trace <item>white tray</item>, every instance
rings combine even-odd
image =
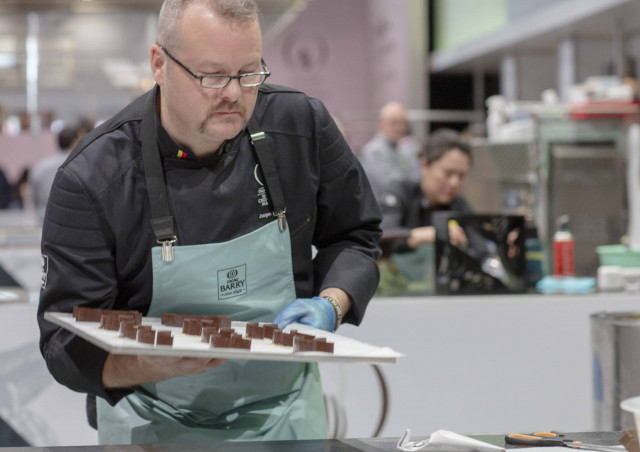
[[[293,352],[293,348],[275,345],[269,340],[252,339],[251,349],[211,348],[209,344],[200,342],[200,337],[182,334],[182,328],[162,325],[159,318],[143,317],[142,325],[150,325],[157,331],[172,331],[173,345],[169,346],[145,344],[126,338],[120,338],[118,332],[101,329],[98,322],[77,322],[70,313],[46,312],[45,319],[70,331],[97,346],[113,354],[135,354],[194,357],[281,361],[316,362],[392,363],[403,355],[387,347],[378,347],[336,334],[299,324],[289,325],[284,331],[295,329],[303,333],[326,338],[328,342],[334,342],[334,353],[310,352]],[[246,322],[232,322],[232,328],[244,335]]]

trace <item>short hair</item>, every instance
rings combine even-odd
[[[95,123],[95,121],[87,117],[82,117],[78,120],[77,124],[79,135],[83,135],[93,130]]]
[[[380,108],[379,113],[379,119],[383,119],[389,116],[390,112],[394,112],[401,110],[406,117],[406,110],[403,104],[399,102],[395,101],[390,101],[385,104]]]
[[[59,132],[57,137],[58,145],[61,150],[68,150],[74,142],[79,136],[79,131],[77,125],[69,125],[71,126],[66,126]]]
[[[454,130],[445,128],[437,130],[430,134],[426,141],[423,145],[420,154],[420,158],[424,159],[428,165],[440,159],[448,152],[455,149],[459,150],[468,156],[470,164],[473,162],[471,148],[468,143],[461,138],[459,133]]]
[[[203,3],[220,16],[236,22],[251,22],[258,19],[258,7],[255,0],[165,0],[160,10],[158,22],[158,43],[168,48],[174,48],[179,38],[177,30],[183,12],[187,6],[197,3]]]

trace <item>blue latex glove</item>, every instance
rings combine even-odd
[[[277,324],[279,329],[283,330],[288,325],[292,323],[298,323],[306,325],[331,332],[334,330],[335,322],[335,313],[333,307],[330,302],[323,298],[319,297],[314,297],[310,299],[306,298],[300,298],[295,300],[280,312],[273,323]]]

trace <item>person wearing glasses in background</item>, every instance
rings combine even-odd
[[[236,321],[276,322],[282,328],[295,321],[333,332],[342,321],[359,324],[377,285],[381,215],[363,170],[322,103],[292,89],[263,84],[271,73],[263,60],[257,6],[253,0],[166,0],[160,11],[158,41],[151,48],[151,68],[157,86],[84,137],[55,177],[43,226],[43,280],[38,314],[42,352],[52,376],[73,390],[97,395],[97,425],[100,444],[210,442],[213,438],[228,441],[326,438],[326,418],[318,371],[316,364],[188,358],[112,355],[43,319],[45,310],[68,312],[76,305],[98,308],[138,310],[151,317],[164,312],[229,315]]]

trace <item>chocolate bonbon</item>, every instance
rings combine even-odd
[[[142,313],[138,311],[120,310],[114,310],[84,307],[75,305],[72,309],[72,315],[77,321],[92,322],[101,322],[102,315],[113,316],[123,315],[126,316],[133,316],[137,324],[140,324],[142,319]]]
[[[267,324],[263,324],[264,332],[264,337],[267,339],[272,339],[273,335],[273,332],[278,329],[278,325],[271,323],[265,323]]]
[[[173,345],[173,338],[170,331],[157,331],[156,336],[156,345],[165,345],[169,346]]]
[[[315,338],[311,339],[298,335],[294,337],[293,352],[308,352],[312,351],[328,353],[334,353],[334,343],[327,342],[326,338]]]
[[[136,341],[148,344],[155,345],[155,339],[156,333],[154,330],[150,329],[142,329],[140,328],[137,330]]]
[[[182,333],[189,335],[201,335],[202,325],[201,320],[196,318],[184,318]]]
[[[161,313],[161,322],[163,325],[170,326],[183,327],[184,321],[187,319],[194,319],[200,321],[203,325],[210,326],[215,326],[218,328],[231,328],[231,317],[224,315],[197,315],[187,314],[165,313]],[[196,334],[199,335],[200,331]]]
[[[253,323],[251,322],[246,324],[246,328],[245,329],[247,337],[255,339],[265,339],[265,331],[264,327],[259,325],[258,323]]]
[[[131,339],[136,339],[136,335],[137,329],[135,323],[132,321],[121,321],[120,324],[119,333],[119,337],[125,337]]]

